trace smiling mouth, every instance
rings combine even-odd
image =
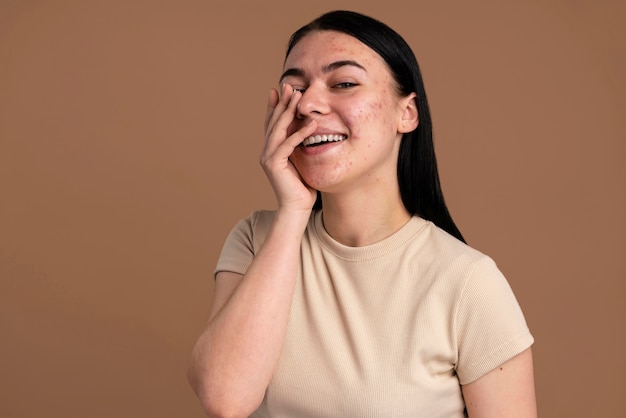
[[[306,147],[316,146],[332,142],[338,142],[346,139],[346,135],[332,134],[323,134],[321,135],[313,135],[305,139],[301,144]]]

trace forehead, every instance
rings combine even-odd
[[[324,30],[326,31],[314,31],[304,36],[291,50],[285,61],[284,68],[322,67],[327,64],[335,61],[346,60],[353,60],[368,68],[384,67],[386,70],[386,64],[380,56],[376,52],[354,37],[341,32]]]

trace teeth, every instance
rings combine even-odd
[[[342,140],[346,138],[346,135],[324,134],[322,135],[317,135],[311,136],[305,139],[301,145],[308,146],[316,144],[323,142],[337,142]]]

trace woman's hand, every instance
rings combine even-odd
[[[315,131],[316,125],[315,121],[310,121],[302,127],[291,134],[289,128],[296,117],[297,105],[302,95],[299,91],[294,91],[290,85],[284,83],[281,96],[276,89],[271,89],[269,97],[265,125],[265,143],[260,160],[262,166],[269,180],[278,200],[279,209],[289,209],[310,211],[316,199],[317,191],[306,185],[289,158],[298,145]]]

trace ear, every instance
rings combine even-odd
[[[398,127],[398,133],[405,133],[410,132],[417,128],[419,121],[419,115],[417,110],[416,97],[416,93],[412,93],[407,96],[402,98],[400,101],[400,106],[402,111],[402,115]]]

